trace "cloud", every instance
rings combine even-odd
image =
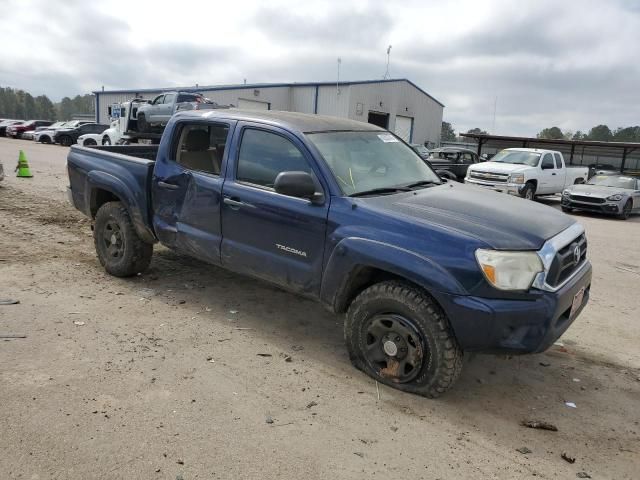
[[[186,1],[177,12],[168,12],[150,0],[88,2],[76,0],[62,2],[5,0],[0,23],[0,42],[18,47],[0,50],[0,84],[47,94],[53,99],[99,89],[103,84],[106,89],[235,83],[248,82],[335,81],[340,56],[342,80],[381,78],[385,70],[387,45],[392,44],[391,76],[409,78],[446,105],[444,116],[458,130],[492,127],[494,103],[497,97],[496,133],[532,135],[547,126],[586,130],[599,122],[614,126],[638,124],[634,106],[640,104],[640,66],[636,61],[639,55],[640,8],[634,0],[585,0],[512,2],[508,0],[429,2],[414,0],[390,3],[379,0],[330,1],[308,0],[303,3],[284,0],[271,0],[268,6],[258,0],[231,3]]]

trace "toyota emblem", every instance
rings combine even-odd
[[[576,245],[576,246],[573,253],[574,255],[574,262],[575,264],[579,263],[581,255],[581,250],[580,245]]]

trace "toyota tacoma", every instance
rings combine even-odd
[[[584,229],[574,219],[550,207],[440,179],[410,146],[391,133],[373,125],[345,119],[284,112],[255,112],[232,109],[178,113],[170,119],[159,145],[72,147],[68,156],[69,196],[74,206],[93,219],[95,247],[99,261],[110,274],[121,277],[135,275],[149,267],[155,242],[200,260],[267,281],[317,301],[336,314],[345,314],[344,329],[347,350],[354,365],[383,384],[433,398],[449,390],[460,374],[464,351],[520,354],[545,351],[572,324],[589,299],[592,272]]]

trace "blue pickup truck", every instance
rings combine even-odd
[[[69,197],[75,207],[93,219],[95,246],[99,260],[108,273],[121,277],[135,275],[149,267],[155,242],[209,263],[271,282],[290,291],[315,299],[337,314],[346,314],[344,328],[347,349],[354,365],[381,383],[432,398],[450,389],[460,374],[464,352],[527,353],[544,351],[570,326],[588,301],[592,272],[584,229],[569,216],[549,207],[439,178],[406,143],[379,127],[351,120],[284,112],[254,112],[231,109],[179,113],[171,118],[158,146],[72,147],[68,157]]]

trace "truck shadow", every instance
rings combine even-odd
[[[458,409],[482,411],[486,418],[512,415],[516,424],[521,417],[545,415],[552,420],[576,411],[581,413],[588,404],[594,411],[624,403],[627,397],[618,395],[621,391],[640,400],[640,372],[591,356],[568,340],[566,345],[553,346],[548,352],[542,354],[510,357],[485,355],[467,355],[463,372],[456,386],[440,399],[433,401],[384,387],[384,398],[399,408],[407,408],[419,415],[430,415],[433,409]],[[271,349],[287,355],[304,356],[320,362],[352,382],[354,391],[371,390],[372,380],[351,366],[343,342],[343,316],[335,316],[313,301],[302,298],[261,281],[249,278],[182,256],[161,248],[155,255],[150,271],[141,277],[141,281],[180,308],[210,311],[217,317],[213,322],[223,322],[231,329],[251,329]],[[579,404],[580,411],[566,406],[565,401]],[[505,398],[511,406],[505,409]]]

